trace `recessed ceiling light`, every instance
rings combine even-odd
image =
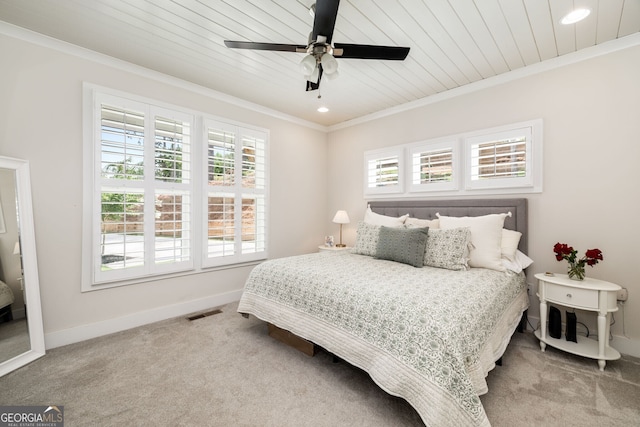
[[[590,9],[582,8],[573,11],[566,15],[562,18],[561,23],[566,25],[573,24],[582,20],[586,18],[590,13]]]
[[[322,106],[318,108],[317,111],[321,113],[325,113],[329,111],[328,107]]]

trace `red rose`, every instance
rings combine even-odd
[[[595,260],[597,263],[597,260],[603,260],[603,256],[601,251],[598,249],[590,249],[585,252],[585,254],[587,258]]]

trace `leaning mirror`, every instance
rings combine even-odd
[[[0,377],[44,355],[45,350],[37,265],[30,181],[30,171],[28,161],[0,156]]]

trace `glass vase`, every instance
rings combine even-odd
[[[580,281],[584,280],[585,276],[585,265],[580,263],[569,263],[568,271],[568,275],[570,279]]]

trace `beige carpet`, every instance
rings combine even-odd
[[[28,351],[30,344],[26,318],[16,319],[6,322],[0,323],[0,360],[7,360]]]
[[[183,318],[173,319],[49,351],[46,356],[0,379],[0,405],[65,405],[65,426],[325,426],[423,426],[416,412],[404,400],[390,396],[377,387],[365,373],[343,362],[332,364],[332,356],[322,352],[311,358],[266,336],[266,325],[254,318],[245,319],[235,312],[236,303],[222,308],[222,313],[192,321]],[[640,426],[640,360],[626,357],[619,361],[609,363],[604,373],[599,372],[595,361],[578,358],[552,349],[542,354],[532,333],[515,334],[504,358],[504,365],[491,372],[488,379],[490,392],[481,398],[493,426]]]

